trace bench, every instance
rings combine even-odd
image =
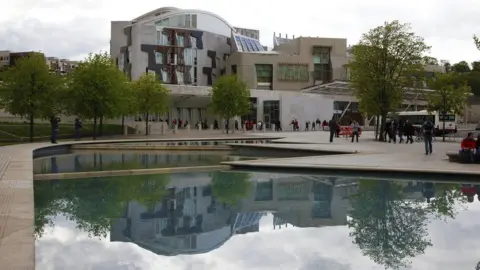
[[[445,154],[448,156],[450,162],[468,163],[472,163],[470,162],[466,161],[465,158],[460,156],[458,151],[449,151]],[[480,152],[477,152],[474,156],[474,161],[473,163],[480,163]]]

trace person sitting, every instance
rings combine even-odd
[[[459,154],[461,158],[464,162],[474,162],[474,158],[475,150],[477,147],[477,143],[474,138],[473,133],[470,132],[462,141],[461,144],[461,149],[459,152]]]

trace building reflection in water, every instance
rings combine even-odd
[[[204,253],[219,247],[235,235],[259,231],[259,222],[268,212],[273,214],[273,228],[278,229],[290,226],[301,227],[315,227],[347,225],[347,213],[351,210],[350,197],[358,192],[358,180],[353,178],[335,178],[319,176],[279,175],[252,173],[250,191],[234,205],[227,205],[220,202],[212,195],[212,184],[208,176],[197,178],[182,178],[180,174],[175,176],[168,188],[167,195],[151,209],[132,200],[126,204],[123,216],[113,223],[110,236],[111,241],[133,242],[140,246],[158,254],[167,255]],[[430,190],[429,186],[419,182],[402,182],[408,200],[423,200]]]

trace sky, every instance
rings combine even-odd
[[[29,50],[42,51],[48,55],[75,60],[81,60],[91,52],[108,51],[110,35],[110,20],[129,20],[162,6],[172,6],[189,9],[202,9],[218,14],[236,27],[250,28],[260,30],[261,44],[272,47],[273,32],[298,36],[310,36],[346,38],[349,45],[357,43],[362,34],[386,21],[398,20],[405,23],[410,23],[415,33],[425,38],[427,44],[432,46],[430,55],[442,60],[448,60],[453,63],[463,60],[470,62],[480,60],[480,52],[475,47],[472,40],[474,34],[480,35],[480,0],[412,0],[396,1],[374,0],[346,0],[324,1],[298,0],[286,3],[251,0],[245,0],[237,2],[214,0],[195,1],[191,0],[177,0],[170,3],[162,1],[141,0],[21,0],[14,1],[0,0],[2,4],[2,16],[0,16],[0,50],[23,51]]]
[[[353,244],[347,226],[341,226],[314,228],[296,228],[291,226],[273,231],[273,217],[270,213],[260,221],[260,233],[250,233],[243,235],[235,235],[219,248],[204,254],[163,257],[130,243],[116,242],[89,238],[87,234],[75,229],[75,224],[60,216],[54,220],[56,225],[54,230],[47,229],[44,237],[36,243],[36,270],[84,269],[101,270],[155,270],[159,269],[180,270],[239,270],[243,269],[258,270],[316,270],[320,269],[337,270],[383,270],[384,268],[376,264],[367,257],[363,256],[357,245]],[[472,270],[480,259],[479,253],[480,245],[477,235],[480,228],[480,203],[476,202],[467,206],[468,211],[464,208],[459,208],[459,213],[454,220],[432,220],[428,225],[429,236],[433,245],[425,250],[425,253],[412,259],[411,269],[418,270]]]

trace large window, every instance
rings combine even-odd
[[[308,64],[287,64],[283,63],[278,65],[278,70],[277,79],[280,81],[301,82],[308,82],[309,80]]]
[[[269,64],[256,64],[255,67],[256,71],[257,81],[259,83],[270,83],[272,82],[273,70],[273,66]]]
[[[196,28],[197,26],[197,15],[195,14],[185,14],[183,15],[179,15],[168,18],[161,20],[155,22],[155,25],[160,26],[183,27],[181,28]]]

